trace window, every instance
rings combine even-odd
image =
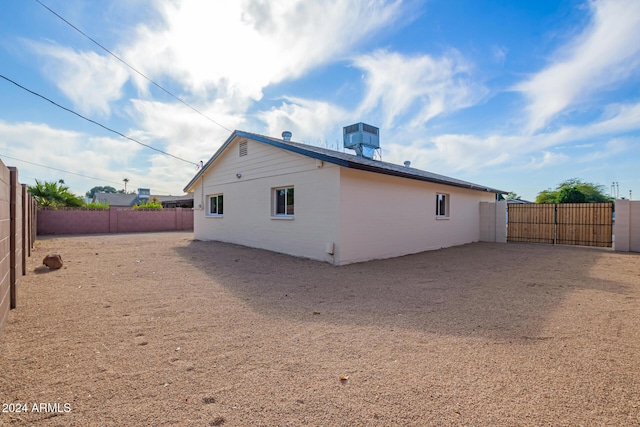
[[[274,216],[294,216],[294,187],[287,187],[285,188],[280,188],[274,189]]]
[[[207,215],[210,216],[219,216],[223,215],[223,196],[221,193],[220,195],[210,196],[209,199],[209,209]]]
[[[436,193],[436,218],[449,218],[449,194],[444,194]]]

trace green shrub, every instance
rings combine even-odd
[[[133,210],[145,210],[150,209],[155,210],[159,210],[163,209],[161,202],[151,201],[144,204],[138,204],[134,206],[133,205]]]
[[[109,203],[92,202],[84,205],[83,207],[90,209],[101,210],[109,210]]]

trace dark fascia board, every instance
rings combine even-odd
[[[292,152],[340,166],[360,170],[411,179],[435,183],[478,191],[489,192],[497,194],[507,194],[508,192],[480,185],[458,180],[448,179],[448,177],[433,176],[426,176],[419,173],[411,172],[411,167],[406,171],[400,170],[400,166],[380,162],[381,165],[388,165],[391,167],[383,167],[362,162],[345,159],[327,153],[323,153],[324,149],[317,147],[310,146],[311,150],[306,148],[297,143],[293,143],[242,131],[235,130],[220,148],[194,177],[185,188],[184,191],[188,192],[191,188],[228,146],[236,137],[240,137],[250,139]],[[336,152],[336,154],[344,155],[344,153]],[[426,171],[415,170],[421,172]]]

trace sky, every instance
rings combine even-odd
[[[234,0],[114,0],[97,2],[84,0],[0,0],[0,137],[0,159],[8,166],[18,166],[20,182],[61,180],[79,196],[95,186],[110,186],[130,190],[150,187],[152,194],[181,194],[202,160],[205,164],[235,129],[277,137],[285,130],[293,132],[292,140],[342,151],[342,127],[361,121],[379,127],[382,161],[401,164],[408,159],[413,167],[516,193],[531,201],[538,193],[573,177],[604,186],[605,193],[640,200],[640,0],[499,1],[495,0]],[[95,122],[89,122],[59,105]],[[115,130],[130,140],[98,125]]]

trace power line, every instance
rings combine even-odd
[[[89,176],[78,173],[68,171],[53,167],[44,165],[29,161],[13,157],[6,155],[0,153],[0,157],[6,158],[18,161],[37,166],[42,167],[53,170],[66,173],[76,175],[85,178],[87,178],[109,183],[120,184],[120,183],[99,178]]]
[[[82,174],[61,169],[41,164],[13,157],[0,153],[0,158],[5,158],[45,168],[61,172],[78,176],[89,179],[91,179],[105,183],[110,183],[115,184],[120,186],[121,182],[116,182],[101,178],[94,177]],[[170,192],[166,192],[167,194],[171,194]],[[35,180],[37,178],[31,178]]]
[[[39,0],[34,0],[64,22],[102,49],[110,55],[139,75],[181,103],[208,120],[226,130],[232,133],[232,130],[217,122],[169,91],[135,68],[84,32],[46,5]]]
[[[104,129],[145,147],[176,159],[193,165],[198,166],[199,164],[184,159],[149,145],[141,142],[118,131],[108,127],[96,121],[86,117],[70,109],[65,107],[46,97],[21,85],[9,78],[1,74],[0,77],[1,78],[32,94],[45,100],[62,109],[98,126]]]

